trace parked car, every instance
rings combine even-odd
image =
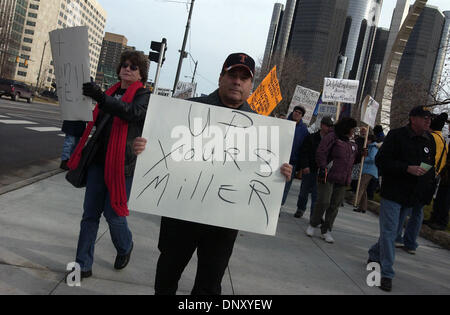
[[[14,101],[18,101],[19,98],[26,99],[28,103],[32,103],[33,99],[33,93],[29,87],[25,84],[17,81],[5,79],[0,79],[0,97],[3,96],[8,96]]]
[[[41,96],[49,98],[57,101],[58,99],[57,93],[55,92],[50,91],[46,90],[39,94],[41,95]]]

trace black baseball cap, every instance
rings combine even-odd
[[[244,53],[233,53],[228,56],[224,63],[222,71],[223,73],[237,67],[243,67],[247,69],[250,73],[252,78],[254,77],[255,69],[255,61],[248,55]]]
[[[326,116],[322,118],[321,123],[322,124],[323,124],[329,127],[332,127],[334,124],[331,118],[332,117]]]
[[[410,111],[409,116],[412,117],[418,116],[423,117],[431,117],[432,115],[432,114],[429,107],[423,106],[416,106]]]

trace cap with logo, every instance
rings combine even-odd
[[[247,69],[250,73],[252,78],[253,78],[255,71],[255,61],[248,55],[244,53],[233,53],[228,56],[224,63],[223,68],[223,72],[225,72],[229,71],[234,68],[238,67],[242,67]]]
[[[412,117],[418,116],[423,117],[431,117],[432,115],[432,114],[429,107],[424,106],[415,106],[410,112],[409,116]]]

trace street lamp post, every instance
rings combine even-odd
[[[44,44],[44,46],[41,59],[40,66],[37,79],[36,86],[36,92],[38,92],[39,88],[39,82],[41,74],[42,66],[45,52],[47,43],[49,42],[47,40]]]
[[[173,93],[175,93],[175,92],[180,75],[183,60],[186,56],[186,54],[185,50],[188,36],[190,27],[192,14],[195,0],[192,0],[191,3],[188,19],[182,47],[180,54],[180,57],[177,71],[173,89]]]

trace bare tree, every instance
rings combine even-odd
[[[281,92],[283,99],[274,111],[273,114],[275,115],[284,114],[288,114],[287,112],[288,110],[297,85],[304,85],[307,78],[308,72],[308,68],[306,63],[302,57],[298,55],[287,54],[283,64],[283,70],[280,76],[278,72],[278,77],[280,85]]]

